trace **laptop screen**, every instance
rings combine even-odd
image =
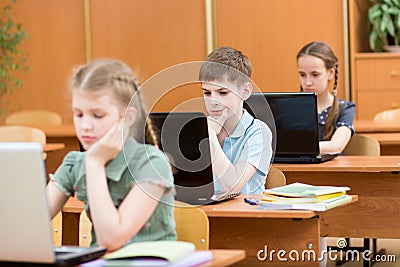
[[[276,129],[276,148],[275,156],[317,156],[319,152],[318,119],[317,121],[317,102],[315,93],[301,92],[286,92],[282,93],[270,92],[264,92],[262,93],[253,93],[249,99],[245,101],[244,108],[255,117],[266,122],[271,129]],[[269,108],[275,120],[268,119],[265,113],[269,113]],[[273,126],[271,121],[275,124]],[[269,107],[265,104],[268,103]]]
[[[51,230],[49,205],[47,201],[46,187],[47,181],[45,167],[45,163],[43,159],[43,149],[41,144],[28,142],[0,142],[0,166],[2,178],[2,183],[0,187],[0,198],[1,202],[0,209],[1,218],[0,223],[0,266],[45,266],[50,266],[50,264],[58,266],[75,266],[79,264],[102,256],[106,251],[104,247],[89,248],[64,246],[62,250],[64,253],[61,257],[57,257],[53,248],[53,240]]]
[[[184,202],[191,203],[195,200],[204,200],[205,203],[210,200],[214,192],[211,159],[208,137],[207,118],[202,112],[152,112],[149,115],[156,129],[156,134],[158,141],[159,147],[167,156],[172,167],[176,189],[176,199]]]

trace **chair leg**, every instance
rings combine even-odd
[[[364,250],[365,251],[370,249],[370,238],[364,238],[364,244],[363,248]],[[372,262],[369,260],[365,260],[364,258],[363,263],[363,267],[367,267],[371,266],[370,263]]]
[[[345,238],[346,242],[347,242],[347,246],[339,249],[337,250],[341,251],[345,251],[345,252],[349,250],[357,250],[362,253],[365,251],[370,249],[370,239],[368,238],[364,238],[363,241],[363,246],[361,247],[352,247],[350,244],[350,238]],[[347,262],[348,262],[349,259],[344,258],[343,260],[339,260],[335,262],[336,267],[337,266],[341,266]],[[370,265],[370,261],[363,260],[363,267],[369,267]]]
[[[387,252],[385,248],[383,248],[378,251],[377,248],[377,238],[373,238],[372,241],[372,250],[371,248],[372,253],[372,257],[375,258],[377,254],[378,255],[383,255],[387,254]],[[371,262],[371,267],[374,263],[376,262]]]

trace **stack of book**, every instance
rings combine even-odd
[[[351,201],[353,198],[346,193],[351,189],[349,187],[327,186],[317,186],[300,183],[294,183],[280,187],[265,190],[263,194],[263,198],[259,201],[258,206],[260,209],[277,210],[302,210],[325,211]]]

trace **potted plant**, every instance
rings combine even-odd
[[[16,4],[16,0],[10,0],[10,3],[2,6],[0,10],[0,100],[4,94],[11,94],[16,89],[20,88],[23,84],[22,80],[16,76],[17,71],[22,70],[28,70],[26,63],[25,52],[19,48],[20,42],[27,37],[27,33],[22,28],[21,23],[13,21],[12,4]],[[4,105],[0,112],[4,114]]]
[[[372,3],[368,11],[369,31],[369,45],[372,50],[378,52],[386,50],[387,51],[395,51],[400,48],[399,46],[400,42],[400,0],[370,0]]]

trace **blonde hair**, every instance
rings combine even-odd
[[[297,62],[300,57],[307,55],[310,55],[321,59],[324,63],[327,70],[334,68],[335,72],[333,89],[332,93],[334,97],[332,105],[327,115],[327,119],[325,124],[323,127],[324,131],[323,138],[325,141],[330,140],[336,129],[337,120],[338,120],[340,106],[337,97],[338,70],[338,59],[331,48],[327,44],[323,42],[311,42],[302,48],[297,55]],[[301,91],[303,90],[301,87]]]
[[[138,87],[139,87],[137,78],[129,67],[124,63],[120,61],[108,59],[98,59],[77,68],[74,73],[72,78],[70,87],[72,91],[77,90],[82,90],[94,92],[106,89],[110,89],[114,97],[123,105],[127,107],[129,105],[135,108],[138,114],[134,128],[134,136],[139,141],[157,145],[157,141],[150,118],[146,115]]]

